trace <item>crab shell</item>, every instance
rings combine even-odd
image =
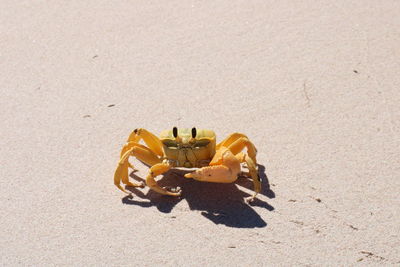
[[[205,166],[209,163],[215,154],[216,140],[216,134],[211,130],[191,128],[193,129],[183,128],[179,129],[175,128],[172,130],[166,130],[160,133],[160,140],[163,146],[164,158],[168,160],[170,164],[174,167],[197,168]]]

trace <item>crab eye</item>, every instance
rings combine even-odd
[[[177,127],[173,127],[173,135],[176,139],[178,136],[178,131]]]
[[[197,134],[197,131],[195,127],[193,127],[191,131],[192,137],[193,138],[195,138]]]

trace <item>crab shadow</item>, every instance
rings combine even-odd
[[[237,228],[248,228],[265,227],[267,224],[253,208],[255,206],[263,208],[269,211],[275,210],[272,206],[266,202],[257,198],[252,203],[246,203],[244,199],[251,196],[238,188],[237,185],[253,190],[253,182],[247,177],[239,177],[236,183],[229,184],[225,184],[201,182],[191,179],[187,179],[182,176],[189,171],[174,169],[165,174],[163,178],[158,182],[161,186],[172,187],[180,187],[182,190],[182,196],[178,198],[174,197],[164,196],[149,190],[145,192],[138,188],[126,187],[134,194],[123,198],[122,203],[129,205],[135,205],[143,207],[155,207],[161,212],[166,213],[170,213],[175,206],[182,200],[186,200],[190,209],[200,211],[203,216],[215,223]],[[265,167],[259,164],[259,173],[263,187],[261,193],[269,198],[275,198],[275,193],[271,190],[267,175],[265,173]],[[142,182],[144,180],[133,173],[132,172],[131,177]]]

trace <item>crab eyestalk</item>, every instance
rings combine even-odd
[[[181,141],[181,139],[178,135],[178,129],[177,127],[173,127],[173,132],[172,130],[173,134],[173,135],[177,143],[180,143]]]
[[[196,143],[197,131],[197,130],[194,126],[191,130],[191,136],[189,140],[189,144],[192,145],[193,145]]]

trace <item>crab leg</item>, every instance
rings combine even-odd
[[[123,156],[128,150],[129,150],[134,147],[140,148],[140,149],[148,151],[155,155],[158,158],[154,151],[153,151],[147,147],[143,145],[139,144],[135,142],[130,142],[126,144],[125,144],[122,149],[120,155],[121,160]]]
[[[254,189],[255,192],[253,196],[252,196],[247,200],[251,202],[257,195],[261,190],[261,179],[258,174],[258,170],[256,165],[252,159],[247,155],[243,153],[240,153],[234,156],[241,162],[245,162],[249,170],[249,173],[253,181]]]
[[[137,144],[139,145],[140,140],[144,139],[143,140],[145,143],[150,149],[152,151],[156,154],[161,157],[163,156],[162,144],[158,137],[146,130],[141,128],[138,128],[133,131],[128,138],[128,142],[123,148],[121,151],[120,155],[121,159],[123,155],[133,144]],[[134,170],[135,170],[134,166],[132,165],[128,162],[128,166]]]
[[[239,138],[227,146],[232,152],[235,155],[242,151],[246,146],[247,150],[247,153],[252,160],[253,160],[254,164],[257,164],[256,157],[257,151],[253,143],[246,137],[241,137]]]
[[[114,175],[114,184],[122,191],[129,194],[120,184],[120,182],[129,186],[138,187],[143,186],[143,183],[133,183],[129,182],[128,174],[129,158],[130,156],[134,156],[143,162],[149,165],[154,165],[161,162],[157,155],[148,148],[142,145],[133,143],[130,148],[125,151],[120,160]]]
[[[247,138],[248,138],[245,134],[239,133],[232,133],[226,138],[224,140],[217,144],[216,149],[217,150],[222,146],[229,147],[230,143],[231,144],[238,139],[242,137]]]
[[[139,187],[143,186],[143,183],[136,184],[129,182],[128,177],[128,160],[130,156],[134,156],[140,160],[148,165],[152,166],[146,179],[146,184],[153,190],[159,193],[164,195],[179,196],[181,192],[170,192],[163,188],[158,185],[154,178],[159,175],[169,170],[170,166],[166,163],[162,163],[161,159],[153,152],[148,148],[142,145],[132,142],[128,145],[133,147],[124,150],[126,151],[122,156],[115,172],[114,179],[114,184],[122,191],[129,194],[120,184],[120,182],[129,186],[135,187]]]
[[[160,156],[163,156],[162,144],[159,138],[150,132],[145,129],[139,128],[133,131],[130,135],[128,139],[128,142],[132,142],[139,143],[139,142],[142,138],[143,140],[152,151],[156,154]]]

